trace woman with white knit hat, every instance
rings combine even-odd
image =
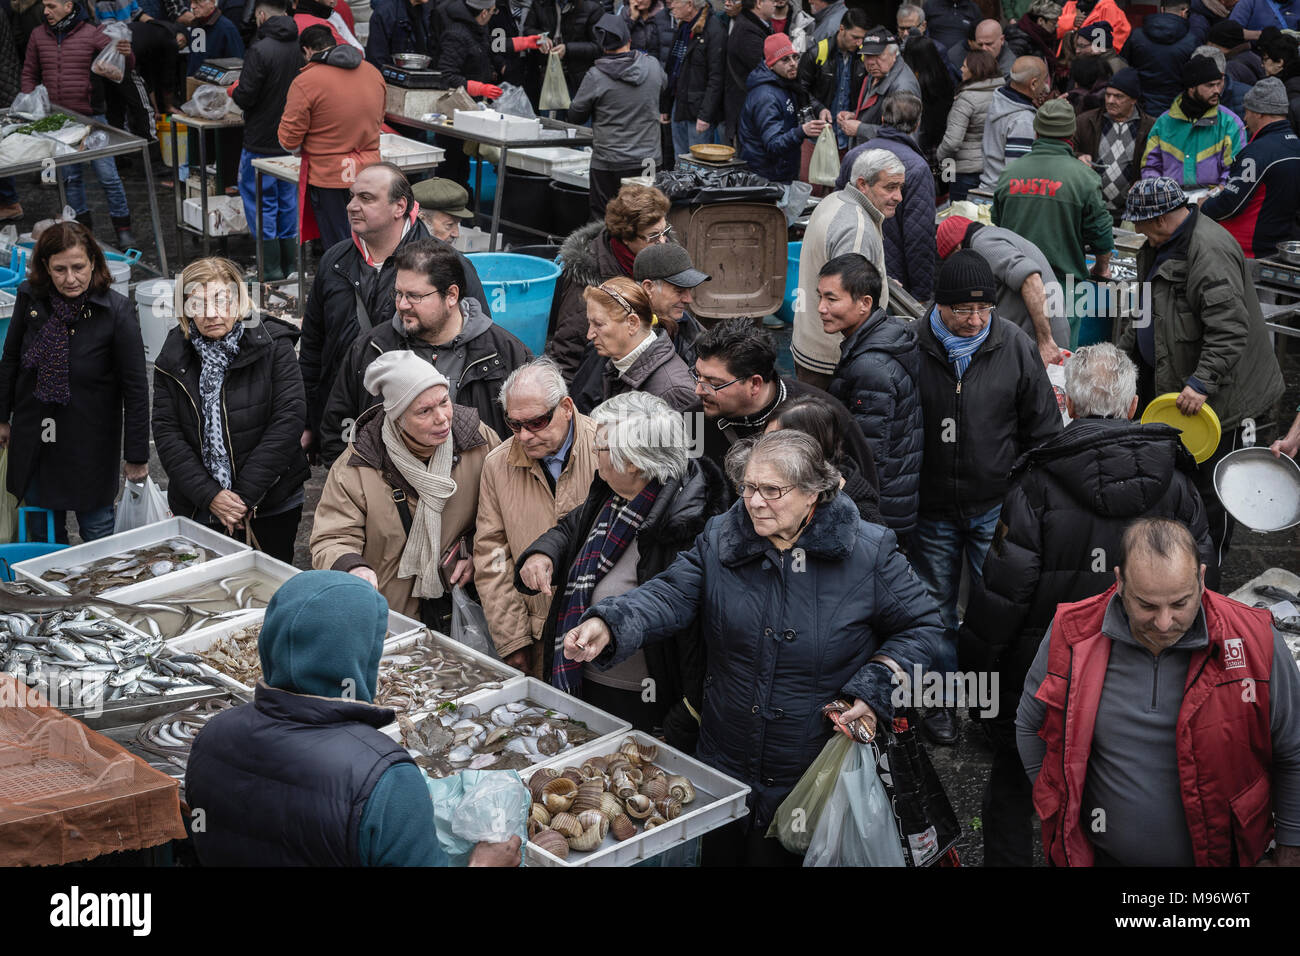
[[[384,402],[366,411],[354,424],[347,449],[332,465],[316,510],[311,542],[313,568],[339,570],[355,574],[376,586],[393,609],[445,632],[450,622],[450,586],[472,580],[472,542],[477,508],[480,473],[486,454],[501,441],[472,408],[451,404],[446,379],[434,366],[410,351],[391,351],[376,358],[365,371],[364,386]]]

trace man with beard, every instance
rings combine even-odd
[[[802,146],[804,139],[815,140],[831,117],[829,110],[813,99],[796,81],[799,56],[787,35],[775,33],[764,41],[764,61],[749,76],[746,84],[747,92],[739,123],[738,138],[741,158],[748,164],[751,171],[775,183],[787,184],[798,177]],[[807,112],[818,118],[804,118]]]
[[[1169,177],[1187,189],[1206,188],[1226,183],[1232,161],[1244,144],[1244,126],[1236,115],[1219,105],[1224,83],[1223,75],[1212,59],[1202,56],[1193,56],[1182,71],[1182,92],[1167,111],[1158,118],[1147,141],[1141,178]]]

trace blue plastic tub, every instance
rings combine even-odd
[[[794,297],[798,285],[799,269],[802,242],[788,242],[786,281],[783,303],[775,315],[787,322],[792,322],[794,317]]]
[[[11,252],[9,263],[7,268],[0,267],[0,288],[12,292],[25,278],[28,255],[28,251],[16,245]]]
[[[468,257],[478,271],[494,321],[514,334],[536,355],[541,355],[545,347],[551,307],[561,269],[558,264],[538,257],[513,253],[494,253],[472,253]]]
[[[30,559],[38,557],[64,549],[67,545],[40,543],[20,543],[14,544],[0,545],[0,580],[7,581],[13,581],[12,565]]]
[[[481,186],[482,194],[479,198],[480,211],[490,214],[491,210],[490,206],[494,202],[498,177],[495,165],[474,158],[470,160],[471,167],[468,183],[472,194],[476,178],[476,171],[481,164],[482,170],[482,181]]]

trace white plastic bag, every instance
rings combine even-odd
[[[92,63],[90,71],[113,83],[119,83],[123,80],[126,69],[126,58],[117,48],[117,43],[122,40],[130,41],[131,37],[128,25],[122,22],[113,22],[101,28],[103,34],[109,38],[109,44],[103,48]]]
[[[208,119],[219,120],[225,117],[231,103],[230,97],[222,87],[204,83],[196,88],[193,98],[183,104],[181,108],[183,112],[189,115]]]
[[[498,112],[530,119],[537,119],[536,113],[526,93],[522,88],[512,84],[503,82],[501,86],[502,94],[493,105]]]
[[[547,57],[543,83],[539,96],[538,109],[544,111],[567,110],[571,102],[560,58],[557,54],[549,53]]]
[[[839,778],[814,830],[804,861],[804,867],[828,867],[905,866],[894,815],[884,787],[877,773],[875,753],[872,745],[855,744],[842,764]]]
[[[0,166],[8,166],[39,161],[53,156],[57,145],[54,140],[41,136],[22,133],[13,133],[0,142]]]
[[[47,89],[44,85],[40,83],[29,93],[21,93],[15,97],[10,108],[11,113],[33,120],[42,119],[50,113],[50,102]]]
[[[506,842],[511,835],[518,835],[522,841],[526,840],[528,815],[531,804],[531,796],[515,771],[468,770],[443,778],[425,778],[433,807],[434,825],[438,840],[452,867],[465,866],[482,833],[487,833],[492,842]]]
[[[131,530],[172,517],[164,494],[153,481],[150,476],[142,482],[126,481],[121,500],[117,504],[114,528],[114,534]]]
[[[478,603],[472,600],[464,588],[458,585],[452,588],[452,609],[451,637],[458,642],[495,659],[499,659],[494,643],[491,638],[484,611]]]

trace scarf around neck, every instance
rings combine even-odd
[[[190,341],[200,360],[199,393],[202,424],[201,441],[201,456],[206,470],[223,489],[230,490],[233,480],[233,468],[225,438],[221,400],[225,377],[232,361],[238,354],[244,328],[242,319],[221,339],[214,340],[203,338],[195,329]]]
[[[958,336],[947,329],[939,315],[938,307],[936,305],[930,312],[930,326],[936,337],[947,353],[949,362],[953,365],[957,378],[961,380],[975,353],[988,338],[992,325],[992,318],[977,335],[970,337]]]
[[[75,5],[73,10],[66,16],[54,24],[50,25],[50,30],[57,36],[61,36],[67,34],[79,21],[79,10]]]
[[[22,358],[22,367],[37,370],[37,378],[34,396],[40,401],[48,404],[67,405],[70,400],[70,374],[69,369],[71,328],[88,315],[87,292],[70,300],[55,292],[50,293],[50,317],[39,331],[32,346]]]
[[[421,460],[411,451],[394,421],[385,416],[381,432],[386,451],[400,474],[416,491],[418,499],[407,540],[402,553],[397,574],[398,578],[414,578],[412,593],[417,598],[441,598],[444,592],[439,567],[441,533],[441,514],[448,500],[458,489],[457,483],[451,476],[454,440],[452,436],[438,446],[427,462]]]

